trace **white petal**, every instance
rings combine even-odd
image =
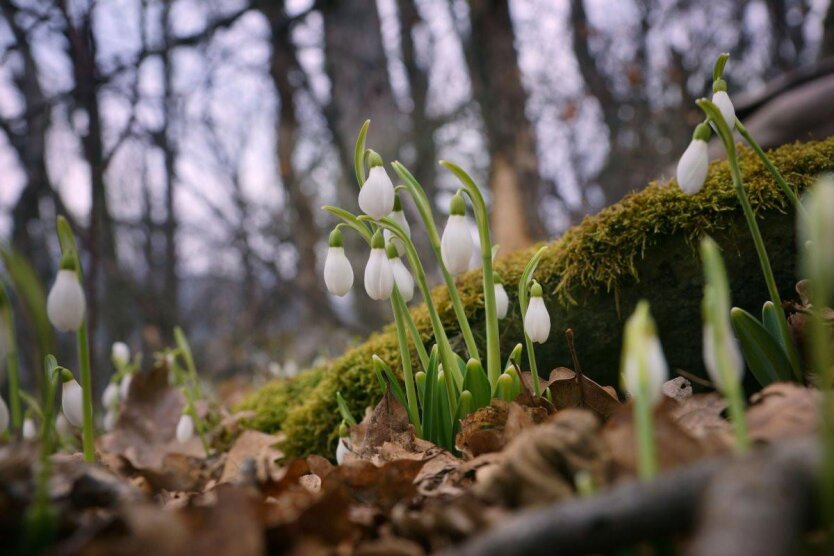
[[[400,259],[390,259],[392,271],[397,288],[404,300],[407,302],[411,301],[414,295],[414,281],[411,274]]]
[[[181,417],[177,425],[176,432],[176,438],[179,443],[186,443],[192,439],[194,434],[194,423],[192,417],[184,413]]]
[[[509,303],[509,299],[503,284],[499,283],[494,285],[497,314],[497,319],[504,319],[507,315]]]
[[[63,414],[59,414],[56,419],[55,426],[56,430],[60,436],[64,437],[72,434],[71,426],[66,418]]]
[[[74,271],[68,270],[59,270],[56,280],[48,296],[47,303],[47,313],[50,321],[54,327],[61,331],[75,331],[79,329],[84,319],[86,303],[84,293]]]
[[[397,237],[391,232],[388,229],[383,230],[383,235],[387,245],[388,241],[393,244],[397,250],[399,256],[403,256],[405,253],[405,247],[404,242]],[[410,227],[403,211],[394,211],[388,215],[391,219],[399,223],[406,233],[408,237],[411,237],[411,232]]]
[[[723,118],[731,130],[735,129],[736,119],[734,106],[727,92],[725,91],[720,91],[713,94],[712,101],[719,109]]]
[[[330,293],[341,297],[347,294],[352,287],[354,279],[354,275],[352,267],[349,262],[342,247],[330,247],[325,261],[324,270],[324,277],[325,283]]]
[[[130,350],[126,343],[122,342],[116,342],[112,345],[111,352],[111,358],[114,363],[118,365],[124,365],[128,363],[130,359]]]
[[[29,418],[24,420],[22,430],[22,435],[25,440],[34,440],[37,436],[37,428],[33,419]]]
[[[463,215],[451,215],[448,220],[441,239],[441,253],[444,264],[449,272],[456,275],[469,270],[469,264],[474,248],[474,243],[472,239],[466,219]]]
[[[111,381],[105,389],[102,395],[102,404],[104,408],[108,409],[113,407],[117,405],[119,401],[120,397],[119,386]]]
[[[104,430],[108,432],[112,431],[115,427],[118,420],[119,414],[117,410],[111,409],[106,412],[103,423]]]
[[[714,339],[714,334],[711,326],[707,324],[703,328],[703,357],[705,366],[711,380],[719,390],[723,390],[726,386],[718,364],[718,353]],[[731,333],[727,333],[721,340],[728,354],[730,367],[729,370],[731,380],[740,381],[744,371],[744,362],[736,339]],[[725,330],[729,331],[731,326],[728,321],[725,325]]]
[[[381,219],[393,211],[395,193],[393,184],[382,165],[370,169],[367,180],[361,188],[358,199],[359,206],[364,213],[375,219]]]
[[[549,315],[542,297],[535,296],[530,299],[525,317],[524,324],[525,332],[533,342],[542,343],[546,342],[548,338],[551,324]]]
[[[344,461],[345,458],[351,451],[349,447],[345,438],[340,437],[337,447],[336,454],[336,460],[338,465],[341,465]]]
[[[676,174],[678,185],[684,193],[691,195],[697,193],[702,189],[707,175],[709,164],[708,151],[708,147],[705,141],[694,139],[690,143],[678,162]]]
[[[384,249],[372,249],[365,269],[364,280],[365,289],[371,299],[376,300],[384,300],[390,297],[393,287],[393,275],[390,263]]]
[[[71,380],[63,383],[62,390],[62,410],[68,421],[74,426],[79,428],[83,426],[83,391],[77,380]]]
[[[8,407],[2,397],[0,397],[0,434],[3,434],[8,428],[10,419]]]
[[[130,389],[130,387],[132,380],[132,374],[127,374],[129,375],[124,376],[121,381],[119,385],[119,390],[120,396],[122,400],[127,400]]]

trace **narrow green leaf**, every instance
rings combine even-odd
[[[339,391],[337,391],[336,396],[337,403],[339,411],[344,421],[348,423],[351,426],[356,426],[357,424],[348,407],[347,404]]]
[[[782,347],[778,342],[759,321],[749,313],[736,307],[731,310],[731,323],[738,338],[743,355],[749,369],[759,383],[764,386],[776,381],[791,379],[791,367]]]
[[[472,405],[473,410],[489,405],[491,397],[491,389],[486,372],[480,362],[471,358],[466,367],[466,372],[463,384],[463,389],[470,392],[473,398]]]
[[[355,174],[358,185],[361,189],[365,181],[365,174],[364,159],[366,135],[370,124],[370,120],[366,120],[363,124],[360,130],[355,144],[354,159]]]

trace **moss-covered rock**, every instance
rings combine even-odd
[[[696,242],[703,234],[711,234],[722,247],[732,283],[734,304],[757,313],[768,295],[725,161],[712,163],[704,190],[695,196],[685,196],[673,185],[654,183],[574,227],[549,245],[535,275],[542,284],[553,323],[551,339],[536,350],[540,370],[571,364],[562,331],[572,327],[583,371],[604,384],[616,384],[623,321],[641,298],[649,299],[670,366],[701,374],[700,310],[702,276]],[[241,406],[258,413],[251,425],[266,431],[283,430],[288,437],[284,448],[288,454],[330,453],[334,446],[339,419],[334,394],[340,390],[357,416],[380,395],[372,370],[371,356],[376,353],[396,368],[399,359],[395,334],[390,326],[326,365],[303,373],[293,380],[275,382],[257,392]],[[741,150],[741,167],[749,197],[758,217],[782,296],[791,298],[796,275],[794,227],[792,209],[764,167],[750,151]],[[821,173],[834,170],[834,137],[824,141],[783,146],[769,154],[793,187],[803,191]],[[510,296],[512,317],[501,322],[502,355],[521,340],[521,325],[514,294],[522,270],[533,250],[510,254],[496,263]],[[459,291],[477,339],[483,344],[483,304],[478,271],[459,277]],[[432,295],[459,353],[464,352],[445,287],[438,287]],[[431,341],[430,323],[424,305],[411,310],[426,343]]]

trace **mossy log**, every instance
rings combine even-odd
[[[572,366],[562,331],[572,327],[582,370],[600,383],[617,385],[623,323],[640,299],[649,299],[670,367],[702,375],[700,306],[703,282],[697,244],[702,235],[711,234],[722,248],[731,282],[733,303],[756,314],[768,296],[759,265],[732,183],[727,163],[713,162],[703,191],[687,197],[673,184],[653,183],[572,228],[548,246],[535,275],[542,284],[552,320],[551,340],[535,349],[542,373],[557,366]],[[288,381],[277,381],[261,389],[240,406],[255,411],[251,426],[268,431],[282,430],[287,436],[284,450],[291,455],[333,452],[339,420],[334,393],[339,390],[358,416],[381,395],[372,370],[371,356],[375,353],[397,368],[399,357],[395,333],[391,325],[341,356]],[[794,212],[775,182],[753,153],[741,148],[740,162],[744,183],[760,224],[782,298],[793,299],[796,273]],[[787,145],[770,152],[771,160],[798,192],[811,185],[819,174],[834,170],[834,137],[824,141]],[[515,291],[523,268],[534,249],[501,257],[496,265],[510,296],[510,316],[501,322],[502,358],[523,338]],[[458,278],[458,288],[478,342],[483,343],[484,329],[480,271],[473,271]],[[459,354],[465,353],[445,287],[438,287],[431,294]],[[427,345],[431,343],[431,328],[424,304],[412,309],[413,317]]]

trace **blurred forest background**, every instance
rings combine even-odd
[[[729,85],[742,118],[763,113],[762,142],[771,145],[819,133],[819,98],[830,111],[834,96],[818,97],[821,84],[834,76],[834,7],[826,0],[237,0],[0,0],[0,236],[30,260],[46,286],[50,284],[59,258],[53,217],[66,213],[83,241],[99,385],[103,382],[111,341],[122,340],[147,353],[168,344],[174,324],[185,326],[206,373],[289,373],[320,355],[337,354],[346,344],[390,319],[386,304],[370,303],[361,291],[340,301],[327,295],[320,272],[331,220],[318,209],[325,203],[357,210],[352,160],[353,139],[365,118],[373,119],[368,143],[389,162],[398,158],[413,171],[443,213],[455,180],[438,170],[437,159],[449,158],[470,171],[489,190],[494,231],[505,252],[551,236],[656,177],[668,176],[700,116],[691,101],[710,92],[711,65],[719,52],[730,51]],[[792,101],[793,113],[771,103],[813,83],[817,95]],[[365,250],[355,243],[348,246],[361,289]]]

